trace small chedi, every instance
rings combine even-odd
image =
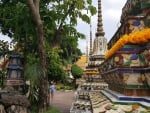
[[[107,49],[107,40],[104,35],[105,35],[105,32],[103,31],[102,16],[101,4],[101,0],[98,0],[98,12],[97,27],[97,31],[95,35],[95,38],[93,42],[93,48],[92,45],[92,37],[91,24],[90,27],[90,45],[89,58],[88,63],[87,61],[87,66],[85,71],[86,79],[89,82],[95,82],[104,83],[103,79],[102,79],[98,70],[98,68],[103,61],[104,63],[104,54],[106,53]]]
[[[75,103],[74,101],[71,107],[70,112],[71,113],[96,113],[95,110],[100,107],[99,105],[100,102],[99,99],[95,98],[98,94],[98,98],[101,97],[101,99],[107,103],[109,101],[106,98],[101,96],[99,92],[100,91],[108,87],[108,85],[102,78],[99,73],[98,68],[100,65],[104,60],[104,55],[107,50],[107,41],[103,34],[105,34],[103,30],[102,20],[101,5],[101,0],[98,0],[98,16],[97,31],[95,35],[94,44],[92,48],[92,37],[91,24],[90,27],[90,49],[88,57],[87,66],[86,66],[83,78],[85,79],[85,83],[80,84],[76,92],[76,94]],[[105,103],[100,103],[102,104],[104,104]],[[87,53],[88,55],[88,52]]]
[[[23,89],[25,84],[24,82],[24,78],[22,72],[23,70],[21,56],[20,54],[13,53],[15,54],[10,55],[9,60],[8,58],[9,63],[7,68],[7,72],[6,79],[4,85],[4,89],[0,90],[0,109],[1,113],[29,113],[28,108],[30,105],[30,104],[27,97],[25,95]]]

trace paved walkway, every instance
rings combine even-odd
[[[55,106],[54,107],[59,109],[61,112],[62,113],[70,113],[70,111],[71,105],[74,100],[74,91],[59,91],[55,92],[54,98],[51,104],[53,105],[51,106]]]

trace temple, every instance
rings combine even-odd
[[[149,64],[150,58],[150,42],[149,44],[150,38],[150,0],[127,0],[127,1],[122,9],[122,13],[120,21],[121,24],[111,39],[108,43],[104,35],[105,34],[103,30],[101,10],[101,0],[98,0],[98,19],[96,36],[94,40],[92,49],[92,32],[90,29],[90,48],[88,64],[85,71],[85,76],[86,82],[82,84],[77,90],[78,96],[71,109],[70,113],[82,112],[89,113],[150,113],[150,62]]]

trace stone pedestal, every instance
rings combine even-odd
[[[29,113],[28,108],[30,105],[28,98],[24,95],[23,94],[23,86],[25,85],[24,80],[24,78],[22,72],[23,68],[21,59],[21,55],[15,53],[11,55],[10,54],[9,60],[9,64],[7,68],[7,78],[5,82],[5,87],[4,89],[0,91],[0,111],[2,111],[2,113]]]
[[[27,97],[19,93],[18,91],[12,90],[14,88],[7,88],[5,89],[0,91],[0,111],[4,111],[1,113],[29,113],[29,112],[28,110],[30,105],[29,101]]]

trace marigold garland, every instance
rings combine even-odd
[[[147,43],[149,40],[150,42],[150,28],[146,28],[146,29],[132,33],[128,35],[126,34],[121,37],[110,50],[109,49],[105,55],[105,59],[106,59],[110,58],[113,54],[121,48],[128,43],[134,44],[138,44]]]

